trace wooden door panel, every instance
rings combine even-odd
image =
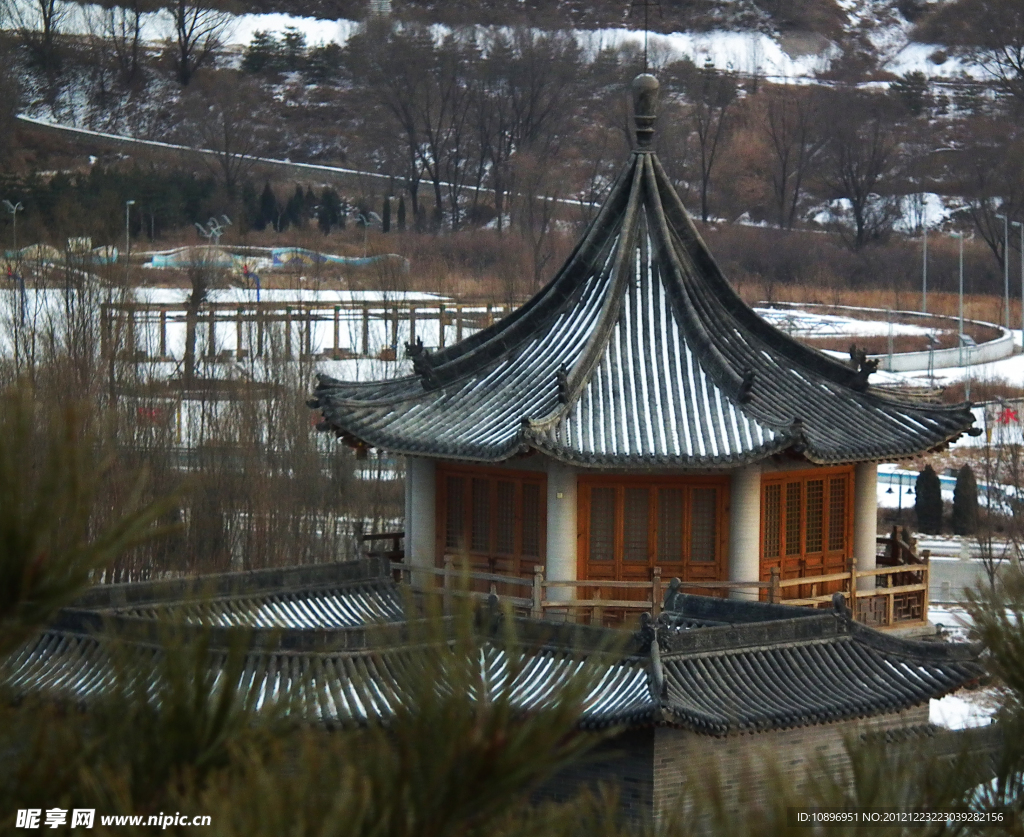
[[[772,567],[780,567],[780,577],[784,580],[807,578],[809,584],[783,588],[783,598],[802,598],[824,595],[844,589],[844,582],[813,582],[814,577],[847,571],[852,547],[852,467],[838,467],[789,472],[765,477],[762,482],[761,581],[769,581]]]

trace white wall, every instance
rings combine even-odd
[[[759,463],[737,469],[730,475],[730,497],[728,575],[728,581],[759,581],[760,571],[761,465]],[[747,599],[758,599],[758,590],[730,590],[730,598]]]

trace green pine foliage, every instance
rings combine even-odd
[[[930,534],[939,534],[942,528],[943,510],[943,503],[941,493],[941,484],[937,474],[931,465],[927,465],[919,474],[915,483],[915,508],[918,530],[923,533]]]
[[[977,531],[979,515],[978,506],[978,491],[974,473],[969,465],[963,465],[958,472],[954,492],[952,518],[952,526],[954,534],[962,536],[974,535]]]
[[[241,66],[244,71],[253,74],[278,72],[283,65],[283,50],[282,45],[271,33],[264,31],[257,31],[244,52]]]
[[[111,454],[103,450],[92,436],[88,413],[73,404],[36,404],[26,383],[0,393],[0,661],[70,601],[119,554],[153,535],[152,524],[170,507],[167,502],[144,502],[144,474],[140,476],[121,508],[106,514],[95,506],[99,483],[111,466]]]

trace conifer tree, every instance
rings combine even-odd
[[[943,506],[940,479],[930,463],[919,473],[915,485],[915,509],[919,531],[928,534],[939,534],[942,526]]]
[[[296,185],[295,191],[289,200],[285,212],[288,221],[292,226],[299,227],[304,226],[305,194],[301,185]]]
[[[976,480],[973,471],[969,465],[964,465],[958,472],[954,493],[952,517],[953,532],[957,535],[972,535],[976,533],[978,525],[978,497]]]
[[[391,209],[390,198],[389,196],[385,196],[382,208],[382,224],[381,222],[382,232],[386,233],[390,232],[391,226]]]
[[[243,57],[241,66],[244,71],[251,73],[273,72],[279,69],[281,65],[281,46],[274,36],[265,31],[256,31],[250,43],[246,48]]]
[[[320,203],[317,212],[318,224],[321,231],[326,236],[333,227],[339,223],[340,207],[340,200],[336,192],[329,187],[325,187],[322,193]]]
[[[267,225],[272,225],[276,230],[279,218],[279,213],[277,199],[269,183],[266,181],[265,186],[260,198],[259,209],[259,222],[254,224],[255,228],[260,230],[265,229]]]

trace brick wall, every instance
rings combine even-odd
[[[649,817],[652,809],[654,746],[655,732],[653,728],[627,731],[600,745],[579,763],[572,765],[547,781],[534,796],[536,800],[564,801],[587,789],[594,791],[602,784],[615,787],[619,795],[620,808],[627,819],[637,820]]]
[[[810,766],[820,764],[831,773],[839,772],[847,763],[845,740],[852,735],[928,724],[928,704],[902,712],[830,724],[716,738],[670,727],[659,727],[654,731],[652,808],[659,812],[669,811],[678,806],[686,778],[710,776],[716,771],[721,778],[726,804],[735,807],[764,803],[774,783],[781,782],[787,787],[796,788]]]
[[[846,762],[845,740],[848,736],[925,725],[929,721],[927,704],[904,712],[832,724],[717,738],[670,727],[660,727],[628,731],[599,746],[583,763],[570,766],[544,784],[534,796],[535,800],[565,800],[585,789],[595,790],[601,783],[617,787],[621,809],[626,820],[648,819],[654,812],[669,812],[679,805],[684,784],[695,777],[698,782],[716,775],[720,776],[725,804],[732,809],[766,802],[774,782],[781,781],[794,788],[811,765],[823,764],[826,771],[838,772]]]

